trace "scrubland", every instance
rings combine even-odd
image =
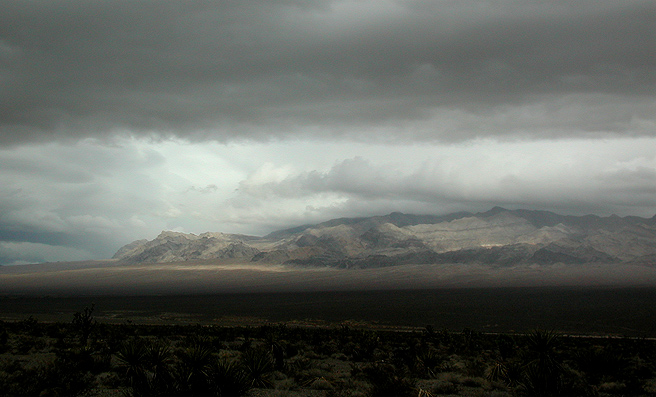
[[[534,330],[524,333],[482,333],[472,329],[449,330],[430,327],[389,330],[353,326],[345,323],[318,327],[308,324],[273,323],[257,326],[177,325],[136,324],[130,321],[114,324],[97,322],[92,306],[73,314],[71,321],[46,323],[31,317],[18,321],[3,321],[0,325],[0,394],[10,396],[26,395],[139,396],[245,395],[252,396],[487,396],[544,395],[619,396],[656,394],[656,341],[648,338],[630,337],[570,336],[551,330]]]

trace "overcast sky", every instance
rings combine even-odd
[[[549,1],[537,0],[384,1],[271,0],[153,1],[4,1],[0,15],[0,264],[106,258],[131,240],[155,237],[162,229],[195,233],[218,231],[262,235],[277,229],[344,216],[365,216],[393,212],[441,214],[459,210],[484,211],[495,205],[579,214],[654,216],[656,204],[656,1],[606,0]]]

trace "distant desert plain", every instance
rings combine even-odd
[[[477,264],[402,265],[363,269],[349,269],[305,267],[280,264],[244,263],[237,260],[208,259],[183,262],[148,264],[120,264],[115,260],[11,266],[0,267],[0,295],[144,295],[276,292],[425,289],[439,288],[562,286],[656,286],[656,269],[640,265],[600,264],[568,265],[563,264],[496,267]]]

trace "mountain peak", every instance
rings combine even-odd
[[[483,216],[487,217],[496,215],[500,213],[507,212],[508,212],[508,210],[502,207],[498,206],[494,206],[493,208],[481,214]]]
[[[404,264],[445,263],[476,263],[488,265],[510,265],[524,263],[537,263],[544,264],[545,260],[567,260],[573,263],[583,263],[599,261],[629,261],[656,255],[656,229],[643,227],[638,235],[630,225],[642,225],[652,221],[637,217],[565,216],[546,211],[522,210],[509,210],[497,206],[485,212],[474,214],[463,212],[446,215],[417,215],[395,212],[381,216],[335,219],[313,225],[307,225],[275,232],[263,237],[259,237],[209,232],[197,235],[164,230],[155,240],[134,242],[120,249],[114,258],[131,263],[148,263],[208,259],[232,258],[247,262],[265,259],[274,263],[350,267],[375,267]]]
[[[166,231],[162,231],[158,236],[157,239],[172,238],[182,238],[191,239],[197,237],[196,235],[173,231],[168,230],[164,230]]]

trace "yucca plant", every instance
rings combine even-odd
[[[185,350],[179,355],[182,362],[181,370],[179,376],[180,388],[194,394],[205,394],[209,388],[209,381],[210,369],[213,358],[213,351],[208,345],[197,343]]]
[[[158,341],[152,344],[147,347],[147,360],[151,375],[149,381],[151,390],[158,394],[165,394],[170,392],[172,387],[173,381],[172,367],[174,360],[174,358],[169,345],[163,343]]]
[[[264,388],[272,387],[272,383],[268,375],[274,370],[273,361],[268,351],[263,349],[252,348],[245,351],[242,355],[241,362],[246,373],[250,380],[253,387]]]
[[[533,330],[528,336],[527,345],[527,355],[528,361],[525,365],[522,386],[528,392],[535,395],[547,395],[557,393],[561,386],[562,377],[564,369],[557,356],[557,347],[559,343],[558,336],[554,331]]]
[[[556,350],[559,343],[557,332],[536,329],[529,333],[527,341],[527,347],[529,352],[537,356],[538,359],[543,360],[552,360],[555,356]]]
[[[217,395],[224,397],[229,396],[242,396],[251,386],[251,382],[244,369],[237,361],[224,358],[216,360],[212,366],[210,371],[213,388]]]
[[[134,394],[138,395],[147,394],[149,387],[148,377],[147,373],[148,367],[148,351],[144,342],[140,339],[131,339],[123,344],[116,356],[119,362],[119,369],[128,381],[129,385],[133,390]]]
[[[488,370],[487,376],[488,380],[502,382],[509,387],[516,387],[521,383],[524,375],[524,369],[520,362],[512,360],[508,361],[496,360]]]
[[[440,371],[443,360],[442,356],[436,350],[432,349],[421,350],[416,356],[417,366],[422,372],[426,376],[429,378],[434,378]]]
[[[417,392],[417,397],[434,397],[433,395],[430,391],[420,388],[419,388]]]

